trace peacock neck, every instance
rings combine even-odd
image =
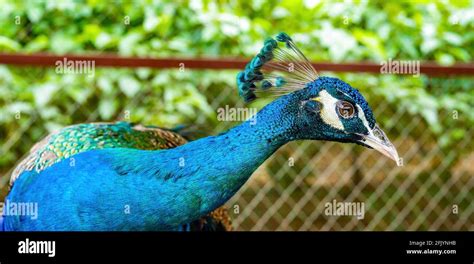
[[[93,215],[93,218],[63,218],[52,225],[49,218],[43,221],[33,221],[27,229],[42,225],[58,230],[66,230],[71,225],[89,230],[170,230],[195,220],[224,204],[235,194],[261,164],[281,146],[294,139],[293,135],[298,134],[290,116],[284,108],[284,104],[272,103],[257,113],[256,119],[245,122],[220,135],[203,138],[172,149],[155,151],[126,148],[111,148],[88,151],[76,155],[45,170],[42,175],[30,183],[21,183],[31,178],[25,176],[18,179],[9,195],[10,199],[40,200],[50,196],[49,188],[60,190],[63,186],[67,186],[66,190],[53,197],[57,202],[46,203],[41,209],[48,214],[55,215],[59,209],[64,217],[77,214],[77,207],[71,206],[58,209],[56,205],[67,201],[79,204],[82,215]],[[23,192],[25,188],[37,188],[38,192]],[[74,166],[70,165],[74,158]]]
[[[147,170],[145,174],[156,172],[157,176],[169,175],[170,181],[183,186],[182,195],[191,194],[199,199],[200,209],[196,214],[196,218],[211,211],[220,206],[230,199],[250,177],[257,168],[280,147],[289,141],[293,140],[291,122],[278,114],[280,111],[274,107],[267,107],[258,113],[256,118],[251,121],[247,121],[221,134],[200,139],[170,150],[152,152],[151,156],[138,158],[144,166],[139,166]]]

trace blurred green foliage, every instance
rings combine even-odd
[[[371,61],[380,62],[390,58],[400,60],[434,60],[447,66],[456,62],[472,62],[474,54],[474,8],[471,1],[457,1],[450,3],[442,1],[403,1],[386,3],[382,1],[362,1],[355,3],[283,0],[279,1],[183,1],[28,1],[0,0],[0,52],[34,53],[38,52],[88,54],[107,52],[127,56],[172,57],[225,56],[252,56],[258,51],[264,39],[281,31],[289,33],[311,60],[336,61]],[[46,132],[72,123],[123,119],[124,113],[129,110],[132,121],[165,126],[199,123],[215,124],[215,97],[222,96],[221,102],[235,104],[238,100],[234,85],[236,71],[192,71],[137,69],[97,69],[93,79],[82,75],[57,75],[53,69],[28,68],[0,66],[0,129],[1,139],[0,172],[8,169]],[[438,135],[441,146],[447,148],[454,141],[465,136],[466,129],[474,124],[473,100],[473,77],[457,78],[433,78],[402,75],[339,74],[338,76],[361,90],[375,109],[380,99],[411,115],[421,115],[434,134]],[[10,140],[22,128],[21,144],[8,145]],[[391,122],[390,116],[377,116],[379,123]],[[460,128],[448,134],[443,132],[444,128],[454,126]],[[400,133],[404,127],[400,122],[391,133]],[[459,111],[459,120],[451,118],[453,111]],[[15,118],[19,113],[32,118]],[[33,127],[30,123],[33,118],[37,121]]]

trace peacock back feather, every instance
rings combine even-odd
[[[69,126],[50,134],[34,145],[30,152],[16,167],[12,173],[10,180],[10,188],[12,188],[15,182],[23,172],[33,170],[39,173],[52,165],[75,155],[89,150],[111,148],[127,148],[145,150],[156,150],[173,148],[187,143],[188,141],[178,133],[171,130],[154,126],[146,126],[125,122],[118,122],[114,123],[88,123]],[[221,207],[201,218],[180,228],[187,231],[228,231],[232,229],[230,218],[225,207]],[[27,173],[21,177],[28,177]]]

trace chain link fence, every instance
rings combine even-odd
[[[472,141],[474,133],[472,126],[465,128],[465,136],[448,149],[438,145],[439,136],[430,131],[422,117],[397,108],[396,104],[369,99],[376,117],[385,116],[380,125],[397,148],[404,165],[398,168],[395,163],[375,151],[351,144],[313,141],[291,142],[280,149],[260,167],[243,187],[227,204],[235,230],[454,230],[474,230],[474,176]],[[99,113],[100,100],[106,100],[95,83],[81,88],[89,92],[84,100],[74,96],[60,96],[72,87],[63,86],[52,97],[67,101],[61,115],[69,118],[57,122],[64,126],[77,123],[117,120],[123,119],[123,111],[130,111],[130,121],[150,124],[149,115],[159,119],[160,113],[150,108],[146,118],[139,117],[133,109],[148,104],[151,97],[156,105],[167,104],[162,89],[179,90],[181,84],[194,85],[205,97],[211,110],[227,105],[241,107],[242,103],[238,100],[232,77],[227,84],[198,84],[193,75],[170,87],[166,85],[147,85],[143,82],[138,93],[116,106],[116,114],[109,120],[101,120]],[[45,114],[34,108],[27,113],[23,113],[8,124],[16,129],[0,128],[5,134],[1,138],[1,155],[8,155],[19,158],[41,138],[47,134],[48,127],[45,121]],[[209,114],[195,113],[186,117],[187,122],[199,125],[206,134],[217,134],[237,124],[233,122],[217,122],[215,111]],[[363,202],[365,210],[363,218],[349,215],[333,216],[325,212],[326,204],[334,202]],[[6,194],[9,174],[13,168],[14,161],[1,166],[0,186],[2,191],[1,199]],[[462,113],[443,112],[439,114],[439,118],[462,118]],[[48,69],[31,71],[27,69],[21,70],[24,74],[37,75],[39,80]],[[101,68],[103,75],[119,70]],[[234,71],[225,72],[223,78],[235,75]],[[443,133],[448,133],[457,127],[445,127]],[[157,72],[152,75],[166,75],[166,72]],[[120,97],[127,97],[123,92],[119,92]],[[7,70],[16,68],[3,66]]]
[[[471,147],[473,130],[469,130],[468,135],[452,149],[446,152],[436,146],[436,137],[427,131],[422,138],[414,138],[409,135],[416,130],[426,131],[419,117],[414,117],[402,112],[397,112],[393,119],[410,119],[409,125],[403,128],[400,136],[389,132],[394,130],[397,122],[385,128],[392,137],[405,165],[397,168],[393,162],[381,156],[374,151],[357,146],[326,142],[296,142],[288,144],[269,159],[231,201],[230,206],[238,205],[243,209],[234,219],[235,226],[243,230],[472,230],[474,222],[472,201],[474,181],[472,164],[474,157],[472,152],[454,162],[454,152]],[[325,205],[335,200],[341,202],[365,202],[365,215],[363,219],[352,216],[334,216],[325,214]],[[380,103],[375,110],[375,116],[379,116],[388,105]],[[289,163],[294,158],[294,167]]]

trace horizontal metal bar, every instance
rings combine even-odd
[[[243,69],[250,59],[234,58],[150,58],[128,57],[122,57],[115,55],[72,55],[32,54],[20,54],[0,53],[0,64],[24,66],[55,67],[57,61],[61,61],[65,58],[72,61],[81,60],[90,60],[95,61],[95,66],[102,67],[128,67],[135,68],[139,67],[160,68],[178,68],[182,66],[189,69]],[[313,66],[319,71],[344,72],[356,72],[381,73],[381,64],[366,62],[346,63],[314,62]],[[427,75],[474,75],[474,64],[457,64],[450,66],[442,66],[432,62],[425,62],[420,65],[420,73]]]

